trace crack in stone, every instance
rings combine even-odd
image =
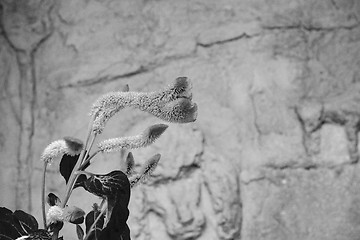
[[[318,141],[320,140],[319,137],[320,132],[319,131],[321,127],[322,123],[319,122],[319,118],[315,120],[314,126],[311,126],[311,129],[308,129],[307,125],[305,121],[302,117],[298,107],[295,107],[294,112],[295,110],[295,115],[300,124],[302,135],[302,145],[304,148],[305,152],[308,157],[312,157],[312,156],[317,154],[320,152],[319,145]],[[319,114],[322,114],[323,109],[321,107]]]
[[[139,68],[133,71],[122,74],[116,75],[105,75],[100,77],[96,77],[88,79],[78,81],[74,83],[70,83],[65,85],[60,85],[59,88],[71,88],[86,87],[102,83],[107,83],[115,81],[121,79],[133,77],[137,75],[143,74],[148,72],[152,70],[152,68],[143,66],[140,66]]]
[[[331,32],[339,30],[352,30],[356,28],[360,27],[360,22],[356,18],[356,23],[348,26],[344,25],[337,26],[331,27],[318,27],[310,25],[305,24],[301,22],[297,24],[292,25],[276,26],[268,26],[266,25],[262,26],[262,29],[267,30],[273,31],[274,30],[301,30],[309,32]]]
[[[191,52],[187,54],[183,55],[174,55],[165,57],[165,58],[158,62],[154,61],[155,62],[151,62],[147,65],[142,65],[135,70],[131,71],[121,74],[113,75],[109,75],[105,74],[103,75],[99,73],[97,77],[80,80],[73,83],[64,84],[59,86],[60,89],[65,88],[70,88],[87,87],[95,85],[102,83],[107,83],[115,81],[121,79],[129,78],[146,73],[150,72],[156,69],[157,68],[162,67],[174,61],[176,61],[192,57],[194,56],[196,52],[196,48],[193,48],[195,49]],[[103,69],[101,72],[104,71]]]
[[[337,176],[342,173],[344,169],[348,166],[354,166],[358,163],[350,162],[346,162],[338,164],[321,164],[313,162],[304,162],[302,163],[295,163],[273,164],[267,164],[263,166],[258,170],[258,174],[250,178],[242,179],[241,182],[244,185],[248,185],[255,182],[264,181],[269,181],[278,185],[278,183],[275,183],[273,179],[266,175],[266,171],[288,172],[301,170],[306,172],[311,171],[319,171],[323,170],[334,171]]]
[[[0,34],[4,37],[5,41],[9,44],[10,48],[15,51],[20,50],[18,49],[17,49],[15,45],[12,43],[7,34],[5,30],[4,23],[3,24],[4,14],[4,8],[3,3],[0,2]]]
[[[221,45],[237,41],[243,39],[249,39],[253,37],[260,35],[258,34],[250,35],[246,33],[242,33],[241,35],[226,39],[216,41],[208,43],[205,43],[197,42],[197,46],[198,46],[202,47],[207,48],[211,47],[215,45]]]
[[[256,139],[258,144],[261,143],[261,139],[263,134],[258,122],[258,114],[256,105],[255,101],[255,97],[254,94],[251,94],[249,95],[251,104],[252,105],[253,115],[254,120],[253,121],[253,125],[255,128],[257,135]]]
[[[7,100],[9,103],[10,109],[14,117],[17,124],[18,125],[20,126],[20,119],[21,109],[17,107],[15,102],[14,99],[16,99],[16,96],[13,96],[13,95],[9,89],[9,78],[8,80],[10,73],[10,62],[9,66],[6,66],[5,69],[7,69],[6,72],[3,77],[2,93],[4,94],[0,100],[1,101]],[[11,47],[10,46],[6,46],[9,47],[11,50]],[[1,32],[1,28],[0,26],[0,30]],[[7,42],[4,43],[7,44]]]
[[[279,171],[283,171],[302,170],[307,171],[326,170],[330,170],[341,171],[345,166],[349,166],[358,165],[356,164],[358,163],[349,161],[350,162],[346,162],[338,164],[327,164],[329,165],[323,164],[318,164],[313,162],[309,162],[297,164],[282,164],[284,165],[269,164],[264,166],[265,169],[269,169]],[[259,178],[259,180],[263,179],[265,178]]]
[[[296,170],[300,169],[309,171],[310,170],[314,170],[322,168],[332,169],[329,167],[321,166],[312,162],[306,162],[308,163],[294,164],[284,164],[282,165],[268,164],[264,167],[267,169],[278,170]]]

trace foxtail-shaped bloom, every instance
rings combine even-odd
[[[127,156],[124,165],[123,163],[124,167],[123,165],[124,172],[128,177],[132,175],[134,170],[135,162],[132,152],[129,152]]]
[[[129,182],[130,180],[130,186],[133,187],[137,185],[139,183],[145,182],[150,176],[153,172],[157,166],[159,161],[161,157],[161,154],[157,154],[153,156],[143,165],[143,166],[140,172],[137,174],[131,177],[130,176]]]
[[[153,143],[156,139],[160,137],[163,132],[167,129],[168,125],[164,124],[156,124],[144,130],[141,134],[134,136],[115,138],[110,139],[106,140],[103,141],[98,144],[98,149],[102,152],[108,152],[119,151],[122,149],[134,149],[138,148],[145,147]]]
[[[179,77],[169,86],[159,91],[146,93],[142,92],[115,92],[109,93],[99,98],[93,105],[91,111],[91,115],[95,117],[93,124],[93,132],[100,134],[103,130],[107,121],[114,115],[122,109],[126,107],[133,107],[150,113],[157,117],[169,122],[184,123],[195,121],[197,116],[197,105],[191,101],[192,97],[191,88],[192,88],[190,80],[185,77]]]
[[[76,155],[80,153],[83,147],[83,145],[81,141],[77,139],[69,137],[65,137],[64,139],[58,140],[51,143],[45,148],[40,158],[43,161],[51,164],[54,159],[61,156],[65,154],[72,155]]]

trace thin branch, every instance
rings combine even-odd
[[[96,136],[96,135],[95,133],[92,137],[91,141],[90,142],[89,148],[84,150],[86,150],[86,151],[85,155],[83,159],[82,164],[85,160],[86,162],[87,156],[88,158],[89,152],[90,152],[95,140]],[[80,170],[79,168],[78,170]]]
[[[94,117],[93,117],[89,123],[88,127],[87,136],[84,148],[81,152],[79,157],[74,167],[69,179],[64,197],[63,201],[62,202],[62,207],[65,207],[67,202],[69,199],[75,182],[78,176],[78,175],[74,173],[78,170],[84,158],[86,149],[88,145],[90,138],[92,134],[92,128]]]
[[[92,155],[91,154],[89,158],[85,160],[79,168],[79,170],[83,170],[84,167],[89,163],[91,159],[95,157],[100,151],[101,150],[99,150],[95,151]]]
[[[48,164],[45,160],[44,165],[43,171],[42,186],[42,194],[41,192],[42,200],[42,212],[44,228],[45,230],[47,226],[46,219],[45,202],[45,189],[46,183],[45,185],[46,177],[46,169]]]
[[[85,240],[87,240],[89,237],[91,233],[94,229],[94,228],[99,220],[100,220],[102,216],[105,212],[107,210],[107,206],[105,206],[102,210],[101,212],[95,220],[91,226],[84,239]],[[103,199],[100,205],[101,206],[103,206],[105,200]]]

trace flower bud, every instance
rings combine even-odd
[[[77,224],[81,224],[84,220],[84,218],[85,212],[81,209],[75,206],[69,206],[71,207],[67,207],[64,209],[63,216],[64,220],[69,222],[72,223]]]

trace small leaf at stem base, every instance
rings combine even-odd
[[[49,193],[47,197],[47,203],[51,206],[56,206],[54,205],[59,206],[61,202],[61,200],[53,193]]]
[[[61,174],[64,178],[66,183],[67,183],[69,179],[73,169],[75,166],[78,159],[80,155],[76,155],[72,156],[67,154],[64,154],[60,162],[60,172]],[[86,169],[90,164],[89,162],[82,170]],[[86,155],[86,152],[85,153]]]
[[[76,225],[76,229],[77,235],[79,240],[83,240],[84,236],[84,232],[82,228],[79,224]]]

